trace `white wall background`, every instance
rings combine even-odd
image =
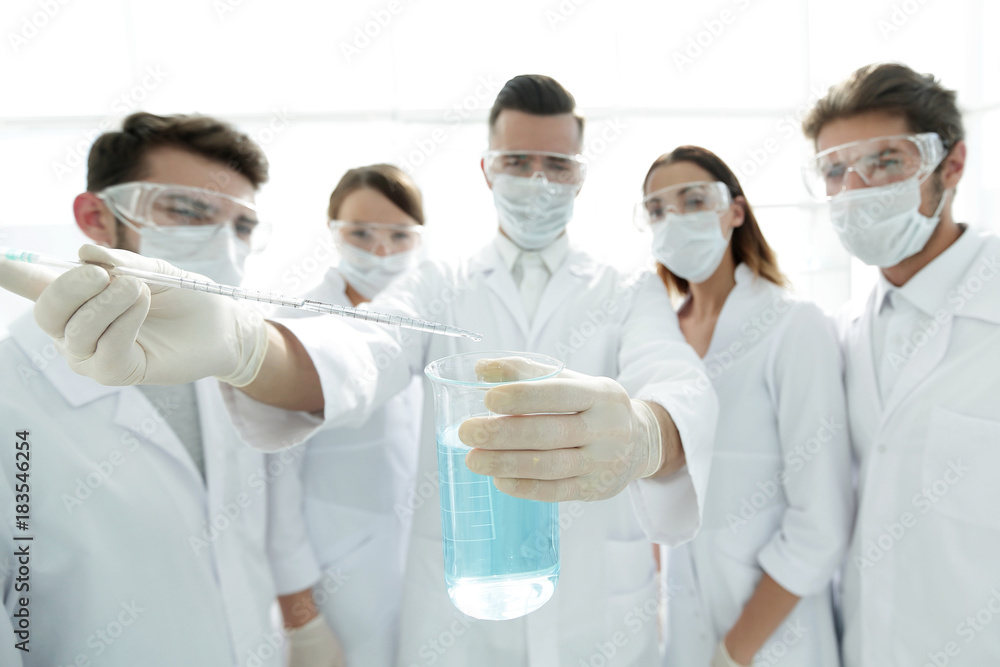
[[[264,216],[277,228],[268,251],[253,260],[251,284],[290,290],[289,271],[302,265],[324,231],[328,192],[347,168],[379,161],[392,161],[410,169],[424,192],[431,244],[438,254],[464,253],[488,241],[495,229],[491,199],[477,165],[486,144],[485,117],[499,87],[514,74],[552,74],[572,91],[588,121],[587,145],[594,157],[570,233],[578,240],[623,266],[647,260],[648,241],[632,228],[631,213],[644,173],[655,157],[685,142],[712,148],[735,168],[768,238],[799,292],[831,310],[871,286],[873,271],[847,258],[818,208],[807,205],[798,167],[808,148],[798,133],[799,119],[818,94],[862,64],[893,59],[938,76],[957,91],[966,116],[970,161],[955,207],[958,219],[998,231],[1000,164],[984,161],[987,146],[1000,147],[1000,46],[993,35],[1000,22],[1000,3],[990,0],[570,0],[508,0],[499,4],[454,0],[365,0],[327,3],[308,0],[4,0],[0,13],[0,244],[71,257],[83,238],[72,224],[71,199],[84,188],[86,154],[93,137],[132,111],[207,113],[229,119],[258,139],[272,163],[271,181],[257,197]],[[28,304],[0,291],[0,328]]]

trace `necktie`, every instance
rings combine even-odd
[[[523,251],[518,259],[521,269],[521,277],[519,287],[521,298],[530,324],[537,309],[543,291],[548,279],[548,271],[539,253],[530,251]]]

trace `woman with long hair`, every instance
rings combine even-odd
[[[832,324],[815,304],[794,300],[735,175],[721,159],[703,147],[683,146],[657,159],[648,171],[636,217],[640,225],[651,230],[658,273],[678,303],[677,315],[683,336],[703,359],[720,404],[720,414],[700,533],[693,540],[668,552],[664,574],[668,590],[665,665],[727,667],[755,664],[824,667],[840,665],[831,594],[831,578],[842,559],[850,533],[853,505],[849,476],[849,451],[839,346]]]

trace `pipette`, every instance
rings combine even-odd
[[[198,291],[251,301],[267,303],[325,314],[333,314],[374,323],[429,333],[470,339],[477,342],[482,340],[483,335],[450,325],[412,318],[283,295],[279,293],[224,285],[208,281],[194,280],[127,267],[108,267],[100,264],[112,275],[130,276],[154,285]],[[70,269],[85,264],[81,262],[58,259],[22,250],[0,247],[0,258],[58,268]]]

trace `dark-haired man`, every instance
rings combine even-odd
[[[172,386],[106,387],[73,372],[29,315],[11,324],[11,337],[0,342],[0,418],[9,438],[21,433],[0,462],[0,542],[5,553],[0,563],[0,591],[17,635],[17,661],[25,666],[92,665],[131,667],[154,664],[214,667],[280,665],[285,637],[271,626],[269,611],[275,595],[264,540],[267,504],[263,455],[243,445],[227,419],[216,381],[206,380]],[[125,119],[122,129],[98,136],[89,155],[86,191],[74,200],[75,220],[84,234],[102,246],[125,249],[228,283],[240,282],[244,261],[260,232],[254,202],[255,191],[268,179],[267,161],[257,145],[227,124],[204,116],[159,116],[140,112]],[[114,288],[140,297],[139,309],[149,306],[149,289],[132,279],[116,279]],[[331,640],[322,621],[303,633],[293,632],[293,644],[317,632]],[[82,317],[74,325],[106,327],[105,323]],[[105,270],[90,266],[101,281],[108,279]],[[69,345],[70,355],[86,353]]]
[[[996,410],[1000,402],[1000,239],[955,221],[951,207],[967,159],[963,125],[955,94],[933,78],[896,63],[865,66],[829,90],[804,120],[804,131],[819,152],[809,165],[813,194],[830,202],[832,222],[846,250],[867,264],[879,267],[878,282],[866,300],[849,308],[840,321],[852,445],[859,468],[859,511],[843,577],[844,661],[848,667],[979,665],[1000,664],[1000,483],[1000,421]]]

